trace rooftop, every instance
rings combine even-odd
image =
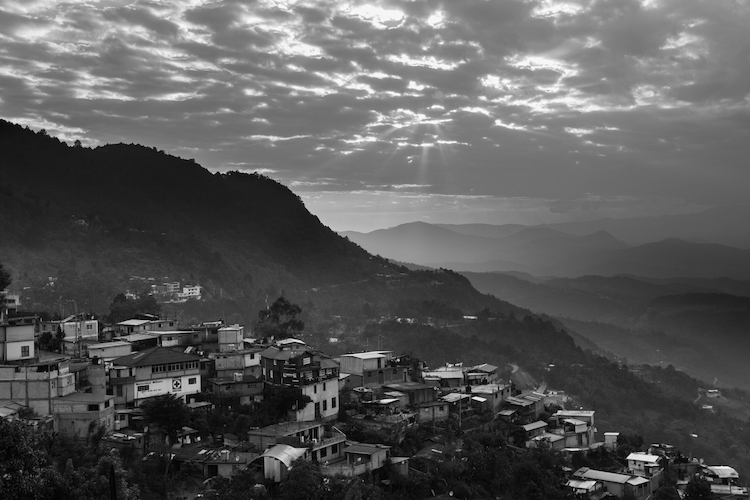
[[[392,351],[368,351],[370,352],[353,353],[343,354],[339,357],[350,357],[360,359],[369,359],[384,358],[388,356]]]
[[[159,365],[164,364],[197,361],[201,360],[200,356],[193,355],[160,347],[153,347],[114,359],[112,363],[117,366],[126,366],[133,367]]]

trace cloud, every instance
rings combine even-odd
[[[368,0],[210,1],[94,1],[84,4],[41,1],[0,3],[0,111],[3,117],[89,143],[139,142],[190,157],[213,170],[260,169],[310,195],[384,190],[391,201],[408,196],[408,186],[419,186],[420,204],[440,206],[440,196],[535,200],[535,215],[599,213],[637,211],[638,204],[617,200],[668,200],[679,210],[682,203],[743,203],[748,179],[745,150],[749,139],[750,89],[750,11],[746,3],[705,0]],[[488,214],[476,204],[458,204],[479,217]],[[338,197],[339,203],[352,203],[356,198]]]

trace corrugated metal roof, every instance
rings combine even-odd
[[[627,458],[627,460],[631,460],[643,462],[654,463],[658,463],[660,456],[642,453],[630,453]]]
[[[127,366],[132,367],[158,365],[164,364],[184,362],[197,361],[201,360],[200,356],[186,354],[166,348],[157,347],[153,347],[114,359],[112,363],[117,366]]]
[[[566,484],[566,486],[577,489],[590,490],[596,486],[597,482],[593,480],[582,480],[570,479]]]
[[[734,468],[727,466],[707,466],[706,469],[713,473],[720,478],[739,478],[738,474]]]
[[[261,458],[270,457],[278,460],[288,467],[295,460],[303,456],[308,451],[304,448],[295,448],[289,445],[283,444],[278,444],[266,450],[261,456]]]
[[[542,428],[547,427],[548,424],[545,422],[540,420],[540,421],[533,422],[529,424],[527,424],[523,426],[524,430],[528,432],[534,430]]]
[[[344,453],[363,454],[367,455],[371,455],[376,453],[380,451],[390,449],[390,447],[385,445],[374,445],[363,443],[356,443],[358,444],[353,444],[343,449]]]
[[[623,484],[627,483],[631,479],[631,475],[626,475],[590,469],[584,467],[576,471],[574,475],[582,478],[614,483]]]

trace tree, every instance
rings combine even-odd
[[[168,436],[170,444],[174,444],[177,440],[177,436],[184,426],[189,423],[189,412],[187,407],[181,399],[171,394],[155,397],[147,400],[141,406],[144,412],[144,416],[147,422],[150,426],[155,425]]]
[[[696,477],[689,481],[686,486],[684,500],[708,500],[712,498],[710,483],[704,479]]]
[[[300,458],[294,461],[290,466],[288,473],[280,484],[280,500],[314,500],[323,498],[325,492],[323,484],[323,476],[319,466],[316,462],[305,460]]]
[[[32,498],[38,498],[38,486],[43,457],[33,441],[33,437],[26,425],[18,421],[10,422],[0,418],[0,498],[10,500]]]
[[[256,327],[263,337],[269,337],[273,336],[278,339],[288,338],[300,332],[304,329],[304,323],[296,317],[302,312],[301,307],[296,304],[291,303],[281,295],[269,308],[259,311],[259,321]]]
[[[0,299],[4,289],[5,291],[12,282],[10,275],[8,271],[4,269],[2,263],[0,263]]]

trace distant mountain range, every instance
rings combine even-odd
[[[539,226],[445,225],[416,222],[366,233],[348,231],[340,233],[372,253],[400,261],[461,271],[480,272],[521,272],[539,276],[571,277],[589,275],[611,276],[625,274],[654,278],[697,277],[705,278],[725,276],[737,279],[750,279],[750,250],[716,243],[698,243],[674,237],[662,238],[647,243],[633,244],[617,237],[609,229],[630,238],[640,223],[644,226],[644,236],[666,220],[682,221],[678,228],[684,226],[691,217],[697,221],[695,227],[700,228],[707,219],[727,227],[729,217],[739,214],[721,208],[678,218],[644,218],[621,221],[610,219],[586,223]],[[693,233],[670,231],[664,233],[692,234],[695,240],[710,234],[697,229]],[[734,239],[738,243],[750,238],[749,229],[746,234],[737,234]],[[724,229],[722,241],[732,239],[726,235],[731,232]],[[738,222],[740,227],[748,223],[744,220]]]

